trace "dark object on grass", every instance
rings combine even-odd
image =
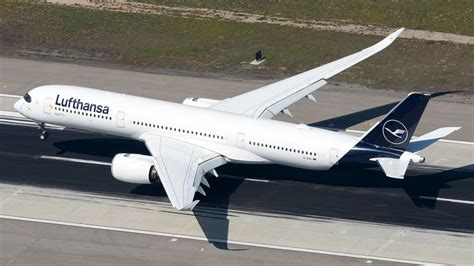
[[[261,61],[265,59],[265,57],[262,57],[262,53],[261,50],[259,50],[256,52],[255,59],[257,61]]]

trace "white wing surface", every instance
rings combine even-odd
[[[287,111],[285,111],[286,108],[307,95],[310,100],[314,100],[311,93],[325,85],[327,79],[381,51],[392,43],[405,28],[401,28],[376,44],[372,46],[353,54],[327,64],[263,87],[231,98],[226,99],[210,107],[212,109],[245,115],[257,118],[270,118],[282,111],[287,114],[292,115]]]
[[[205,193],[200,184],[209,185],[204,175],[208,172],[219,166],[223,165],[227,162],[221,155],[186,142],[166,137],[148,134],[142,137],[148,149],[154,158],[154,163],[159,175],[162,184],[166,192],[173,207],[179,210],[192,210],[198,201],[193,201],[196,190],[205,196]]]

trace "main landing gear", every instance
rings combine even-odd
[[[49,136],[49,134],[46,129],[44,123],[41,123],[39,124],[41,132],[40,137],[41,140],[44,140],[48,138]]]

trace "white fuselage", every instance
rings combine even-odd
[[[273,163],[301,168],[325,170],[332,166],[358,142],[357,138],[341,133],[327,130],[268,119],[261,119],[203,108],[140,97],[80,87],[56,85],[37,87],[29,92],[31,102],[19,101],[15,106],[22,114],[36,121],[109,134],[140,140],[143,134],[154,134],[178,139],[213,151],[223,155],[229,162],[244,163]]]

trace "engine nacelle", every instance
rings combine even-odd
[[[198,107],[208,107],[221,101],[212,99],[204,98],[195,98],[189,97],[191,98],[186,98],[183,102],[184,105],[186,105]]]
[[[152,156],[149,156],[137,154],[129,154],[122,153],[115,155],[112,161],[111,171],[114,178],[121,181],[129,183],[142,184],[150,184],[159,181],[159,177],[154,165]]]

